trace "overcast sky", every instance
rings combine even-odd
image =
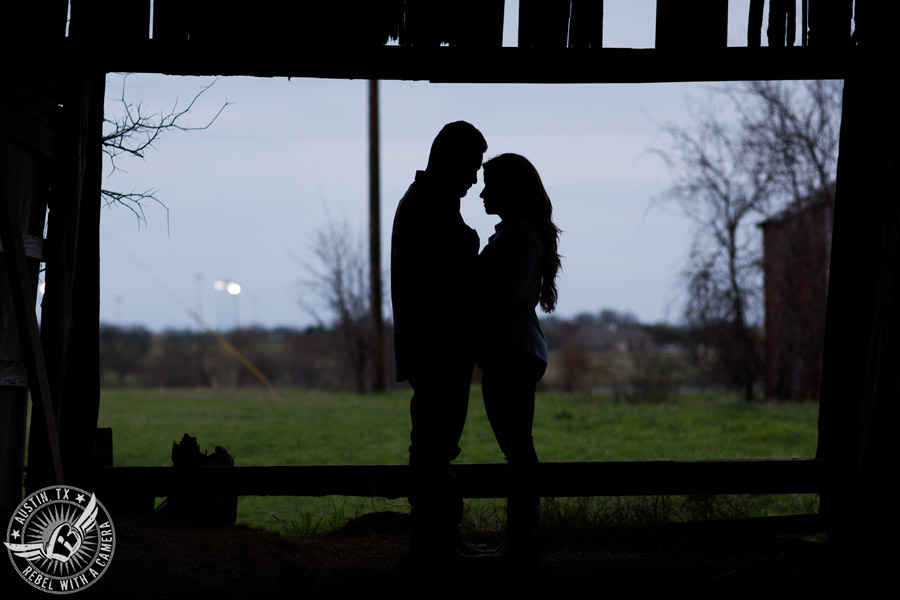
[[[203,125],[226,101],[230,104],[206,131],[174,132],[163,137],[142,161],[122,159],[115,174],[106,166],[103,187],[120,191],[154,189],[170,211],[153,204],[146,206],[146,226],[124,208],[103,209],[101,220],[101,321],[119,325],[141,324],[152,329],[197,328],[185,309],[193,309],[217,329],[251,325],[304,327],[314,321],[298,304],[298,281],[308,276],[290,253],[314,263],[309,244],[328,219],[347,222],[361,233],[366,230],[368,198],[367,83],[363,81],[222,77],[197,102],[185,125]],[[380,85],[383,267],[388,270],[391,220],[397,203],[418,170],[424,168],[432,139],[445,123],[463,119],[481,129],[489,144],[486,158],[504,152],[522,153],[537,166],[553,203],[555,221],[564,231],[559,249],[564,256],[559,285],[558,315],[566,317],[607,308],[634,313],[642,322],[678,321],[681,306],[678,275],[690,247],[690,224],[674,210],[652,206],[670,179],[661,161],[646,151],[660,142],[659,127],[666,122],[685,123],[687,96],[704,97],[706,84],[572,85],[479,85],[384,81]],[[604,47],[653,47],[655,0],[605,1]],[[126,79],[126,97],[154,112],[184,105],[214,78],[132,74]],[[485,243],[497,220],[482,213],[480,180],[462,201],[463,216]],[[747,2],[730,2],[729,45],[745,45]],[[119,111],[122,75],[108,75],[107,113]],[[507,1],[504,45],[514,45],[518,3]],[[212,289],[215,280],[236,281],[243,287],[238,297]],[[390,318],[390,297],[386,298],[385,315]]]

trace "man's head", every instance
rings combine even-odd
[[[457,121],[444,126],[433,141],[426,170],[433,177],[457,197],[465,196],[469,188],[477,182],[477,172],[481,166],[483,155],[487,149],[487,143],[479,130],[469,123],[462,121]]]

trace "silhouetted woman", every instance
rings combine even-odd
[[[525,158],[516,154],[502,154],[483,164],[485,188],[481,194],[486,213],[499,215],[501,220],[478,259],[478,291],[481,302],[478,359],[482,374],[482,389],[485,408],[497,441],[507,460],[510,491],[507,507],[507,537],[498,551],[511,559],[532,562],[539,558],[542,549],[538,534],[540,468],[532,437],[536,382],[543,376],[548,360],[548,348],[534,308],[539,304],[544,312],[554,311],[557,299],[556,276],[561,264],[557,248],[560,231],[552,221],[552,206],[536,168]]]

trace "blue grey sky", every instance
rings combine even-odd
[[[154,330],[196,327],[185,308],[196,310],[209,324],[222,329],[247,325],[305,327],[314,321],[298,304],[298,281],[308,276],[290,253],[313,262],[310,244],[327,219],[346,221],[361,233],[368,227],[367,88],[366,81],[234,77],[218,79],[196,104],[184,124],[201,126],[226,102],[230,103],[209,130],[164,135],[143,161],[123,158],[114,174],[106,165],[103,187],[124,191],[154,189],[170,211],[153,204],[146,205],[146,226],[124,208],[104,208],[101,219],[101,321],[119,325],[141,324]],[[444,123],[463,119],[481,129],[489,144],[486,158],[504,152],[522,153],[538,167],[554,205],[555,222],[564,230],[559,249],[564,256],[557,313],[563,318],[607,308],[633,312],[642,322],[678,321],[681,307],[678,275],[690,247],[690,224],[675,210],[651,205],[670,181],[662,162],[646,150],[661,142],[659,127],[666,122],[687,123],[687,97],[705,97],[707,84],[554,85],[483,85],[381,81],[382,264],[387,271],[391,220],[398,201],[419,169],[424,168],[431,141]],[[655,0],[606,0],[604,47],[653,47]],[[185,104],[214,78],[133,74],[127,77],[126,98],[156,112]],[[463,216],[485,243],[497,219],[483,214],[479,182],[462,201]],[[745,45],[747,1],[730,3],[729,45]],[[507,1],[504,45],[514,45],[518,3]],[[108,75],[107,110],[115,113],[123,75]],[[222,279],[239,282],[243,291],[236,297],[213,290],[213,282]],[[131,259],[132,255],[165,284],[169,291]],[[384,312],[390,317],[389,295]]]

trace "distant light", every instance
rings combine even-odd
[[[216,280],[213,284],[213,289],[216,291],[224,291],[226,288],[227,283],[223,280]]]
[[[239,283],[233,282],[229,282],[226,286],[226,290],[229,294],[233,295],[237,295],[241,293],[241,287]]]
[[[41,295],[45,294],[45,282],[41,282],[39,285],[39,290]]]

